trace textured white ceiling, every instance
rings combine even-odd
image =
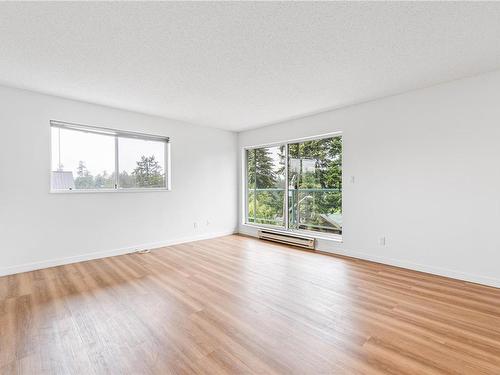
[[[0,83],[111,106],[133,110],[236,131],[426,86],[500,68],[500,3],[407,2],[403,3],[323,3],[270,2],[246,3],[132,3],[122,2],[86,3],[35,3],[0,3]]]

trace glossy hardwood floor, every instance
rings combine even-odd
[[[240,373],[287,374],[500,374],[500,290],[363,261],[316,254],[240,236],[230,236],[163,248],[144,255],[134,254],[80,263],[0,278],[0,374],[236,374]]]

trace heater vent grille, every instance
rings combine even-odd
[[[260,239],[276,242],[282,243],[309,249],[315,249],[315,242],[314,238],[300,236],[265,230],[260,230],[258,235]]]

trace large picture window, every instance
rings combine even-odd
[[[289,230],[302,230],[342,235],[342,136],[334,136],[325,138],[289,143],[285,143],[269,147],[250,148],[245,151],[246,163],[246,222],[251,224],[264,225],[269,225]]]
[[[130,132],[51,121],[52,158],[51,163],[51,191],[57,192],[68,191],[125,191],[135,189],[145,190],[150,189],[169,189],[169,141],[168,137],[157,136]]]

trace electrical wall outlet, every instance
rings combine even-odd
[[[193,224],[194,229],[197,229],[198,228],[198,224],[199,223],[195,222]]]
[[[380,237],[379,240],[379,245],[381,246],[385,246],[386,244],[386,237]]]

